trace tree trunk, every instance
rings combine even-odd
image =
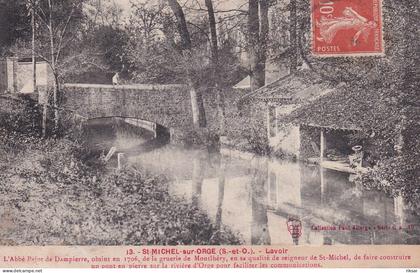
[[[217,97],[217,104],[219,119],[219,134],[220,136],[224,135],[225,131],[225,113],[224,102],[225,100],[223,91],[221,85],[220,81],[219,56],[219,52],[217,36],[216,23],[213,4],[212,0],[204,0],[208,11],[209,23],[211,38],[212,65],[212,73],[213,85],[215,89]]]
[[[59,88],[58,77],[54,72],[54,87],[53,92],[54,98],[54,133],[57,134],[59,129],[59,105],[58,101],[59,97]]]
[[[48,111],[47,104],[49,103],[45,102],[44,102],[42,106],[42,126],[41,124],[42,130],[42,138],[46,138],[47,134],[47,117]]]
[[[194,127],[200,128],[206,127],[207,123],[206,120],[204,104],[202,97],[201,91],[199,89],[196,85],[194,81],[190,78],[189,81],[190,92],[190,96],[192,111],[193,123]]]
[[[267,51],[268,35],[269,31],[268,8],[269,10],[268,0],[259,0],[260,16],[260,30],[258,50],[258,65],[257,74],[258,82],[261,86],[265,86],[265,73],[266,67]]]
[[[55,61],[54,39],[54,34],[52,16],[53,9],[51,0],[48,0],[49,14],[49,31],[50,41],[51,67],[52,70],[54,75],[53,96],[54,118],[54,132],[57,133],[58,129],[59,120],[58,101],[58,80]]]
[[[298,49],[297,38],[297,13],[296,0],[290,0],[290,6],[289,4],[290,10],[290,45],[291,49],[290,62],[290,73],[292,73],[296,72],[297,68],[297,58],[298,52],[297,54]]]
[[[35,33],[36,29],[35,20],[35,3],[32,3],[31,12],[31,18],[32,36],[32,56],[33,74],[33,91],[36,92],[37,90],[36,68],[36,64],[35,45]]]
[[[207,124],[206,119],[203,99],[200,91],[195,82],[194,73],[192,73],[191,68],[187,68],[187,74],[188,80],[190,87],[190,96],[192,109],[193,123],[194,127],[206,127]],[[183,52],[184,50],[184,57],[188,58],[192,56],[191,52],[192,46],[189,30],[188,31],[185,15],[180,4],[179,4],[177,0],[167,0],[170,7],[176,18],[178,31],[181,37]]]
[[[170,7],[176,18],[178,31],[181,37],[182,43],[182,48],[186,50],[190,50],[191,48],[191,40],[190,35],[188,30],[184,12],[183,11],[181,5],[176,1],[178,0],[167,0],[168,3]]]
[[[259,40],[259,11],[258,0],[249,0],[248,30],[248,55],[249,61],[250,83],[251,91],[255,90],[262,86],[258,79],[257,73],[258,59],[258,48],[257,48]]]
[[[249,0],[248,31],[249,38],[248,51],[251,86],[251,92],[265,85],[265,71],[266,61],[267,41],[269,25],[268,20],[268,9],[269,5],[267,0]]]

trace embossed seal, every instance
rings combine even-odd
[[[293,217],[289,217],[287,221],[287,228],[292,237],[294,244],[297,245],[300,237],[302,233],[302,225],[300,220],[296,218]]]

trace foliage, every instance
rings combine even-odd
[[[128,71],[131,78],[137,82],[158,83],[186,83],[189,76],[194,79],[196,86],[206,86],[211,85],[211,53],[208,48],[209,36],[207,15],[196,11],[191,11],[188,7],[185,7],[189,32],[191,37],[192,49],[188,54],[182,49],[182,42],[176,27],[176,21],[170,9],[163,4],[133,4],[131,16],[126,28],[130,38],[123,51],[125,57],[128,63]],[[243,76],[238,57],[235,51],[235,40],[227,28],[220,28],[218,37],[219,41],[219,56],[224,62],[220,72],[223,85],[233,85]]]
[[[288,6],[280,2],[272,6],[271,10],[270,21],[270,30],[268,38],[268,43],[267,52],[270,59],[276,63],[288,63],[288,59],[293,49],[290,44],[290,38],[288,34],[290,30],[290,15],[288,11]]]
[[[236,90],[231,90],[230,92],[226,92],[227,95],[226,100],[226,105],[233,105],[233,107],[226,108],[226,135],[231,141],[230,145],[233,146],[232,148],[247,152],[251,152],[260,155],[269,155],[272,153],[272,149],[269,145],[266,126],[265,125],[265,105],[256,103],[257,104],[251,106],[246,104],[242,105],[238,108],[238,101],[241,94]]]
[[[264,126],[260,126],[254,124],[254,125],[250,126],[250,129],[244,136],[247,141],[247,145],[249,150],[254,153],[258,155],[270,155],[272,152],[272,148],[269,144],[269,143],[266,131],[264,130]]]
[[[124,77],[126,73],[126,60],[124,56],[123,49],[128,41],[128,35],[124,30],[107,25],[100,25],[93,29],[88,29],[82,33],[82,36],[76,47],[72,49],[71,56],[64,61],[68,66],[65,70],[63,76],[66,82],[88,83],[92,84],[97,83],[102,84],[111,83],[111,78],[116,72],[120,72]]]
[[[13,44],[16,40],[23,39],[30,37],[30,18],[25,7],[24,1],[20,0],[13,1],[0,1],[0,56],[3,55],[8,56],[8,47]]]
[[[372,168],[368,172],[360,174],[356,179],[367,188],[372,189],[382,190],[386,192],[391,196],[402,196],[406,203],[407,207],[411,209],[415,214],[419,215],[420,203],[420,189],[419,185],[420,169],[420,163],[409,156],[397,156],[395,157],[387,158],[380,161]]]
[[[40,132],[40,123],[41,115],[40,110],[33,99],[27,95],[21,95],[17,97],[1,97],[0,100],[1,109],[0,112],[0,127],[4,128],[10,131],[13,131],[28,135],[29,136],[39,136]]]

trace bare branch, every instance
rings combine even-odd
[[[63,39],[66,34],[68,26],[73,16],[75,9],[74,5],[67,19],[63,29],[62,30],[59,37],[59,41],[57,49],[56,57],[56,61],[58,61],[62,49],[62,45]]]

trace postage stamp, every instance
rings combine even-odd
[[[339,56],[376,55],[382,55],[384,51],[382,32],[382,0],[311,0],[312,16],[312,53],[317,56]]]

